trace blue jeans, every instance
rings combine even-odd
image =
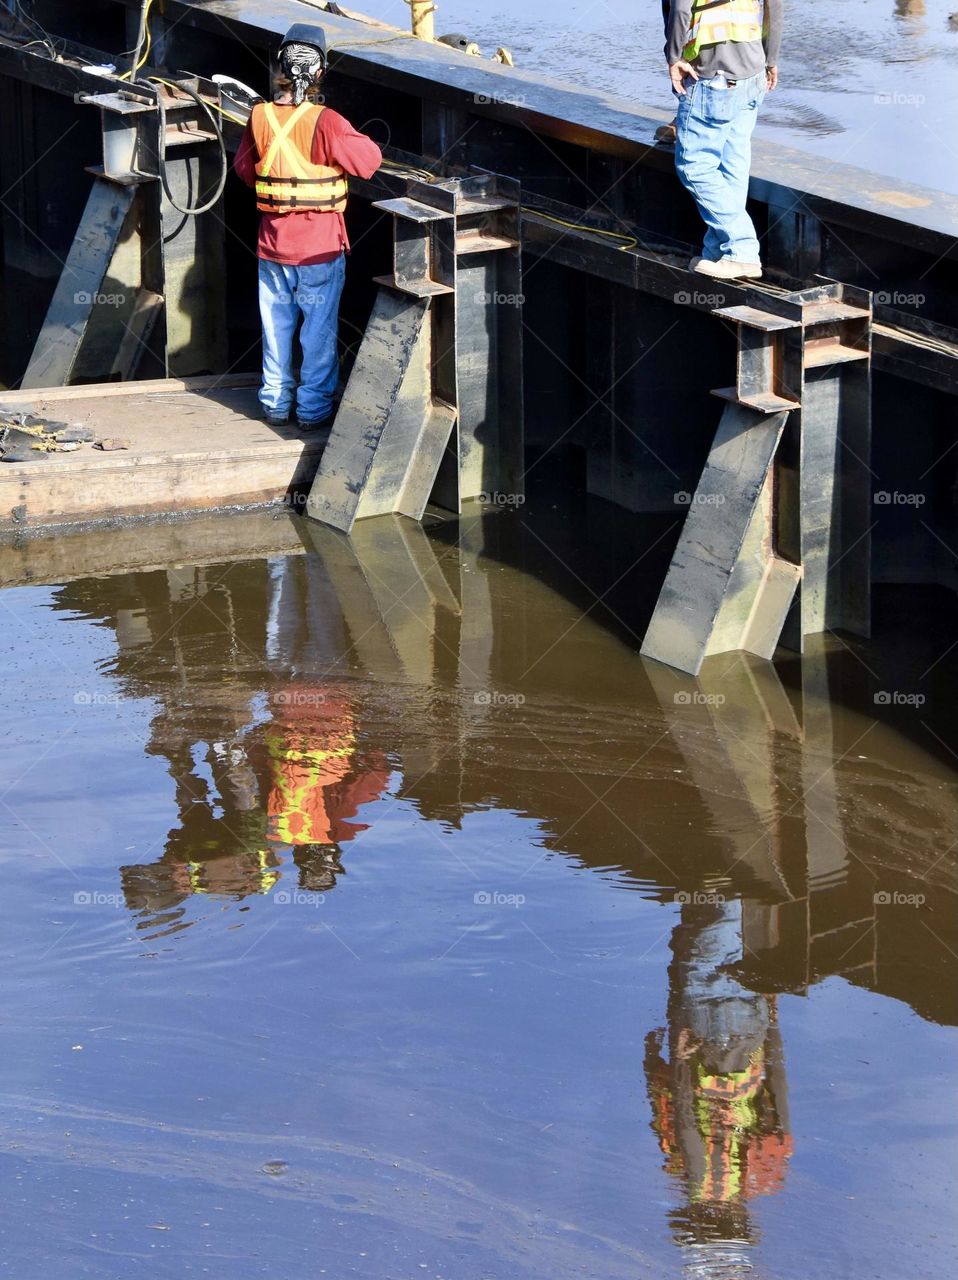
[[[759,246],[755,228],[746,210],[752,138],[759,107],[766,93],[766,77],[764,72],[729,87],[724,75],[694,81],[685,79],[686,93],[678,98],[675,160],[678,177],[694,199],[707,228],[702,256],[714,262],[726,256],[740,262],[759,262]]]
[[[302,359],[300,380],[296,401],[297,416],[304,421],[320,420],[331,413],[339,372],[337,342],[339,305],[345,277],[345,253],[332,261],[315,265],[293,266],[259,258],[259,298],[263,335],[263,377],[258,399],[269,413],[284,415],[292,410],[296,381],[293,371],[293,343],[298,323],[302,317],[301,333]]]

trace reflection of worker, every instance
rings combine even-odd
[[[233,165],[240,178],[256,190],[257,206],[262,213],[258,245],[260,306],[263,330],[263,379],[260,396],[267,421],[276,426],[287,423],[294,403],[293,340],[301,316],[302,367],[295,407],[300,430],[317,431],[330,422],[338,379],[337,328],[339,304],[345,277],[345,254],[349,246],[343,215],[347,204],[347,174],[369,179],[382,163],[380,148],[369,138],[357,132],[341,114],[311,101],[326,70],[326,40],[322,27],[299,22],[288,31],[280,50],[281,77],[273,103],[256,103]]]
[[[271,892],[283,874],[279,845],[291,847],[301,889],[327,891],[341,872],[340,846],[367,828],[353,820],[363,804],[380,796],[389,778],[381,757],[365,759],[359,755],[353,712],[343,689],[292,684],[274,696],[275,717],[265,730],[208,745],[199,764],[192,740],[164,744],[176,782],[180,824],[170,832],[164,853],[157,863],[122,867],[121,874],[127,906],[143,915],[146,927],[163,926],[165,933],[180,927],[186,900],[195,893],[237,899]]]
[[[695,201],[706,228],[702,255],[691,260],[691,269],[718,279],[761,277],[758,236],[746,210],[751,152],[751,138],[764,95],[776,86],[781,29],[782,0],[671,0],[665,52],[673,91],[678,97],[676,154],[676,173]]]
[[[168,757],[175,782],[179,825],[170,831],[162,858],[153,864],[124,866],[120,870],[127,907],[143,915],[146,927],[163,926],[165,933],[174,930],[185,913],[182,904],[195,893],[237,899],[270,892],[279,879],[280,859],[266,841],[265,821],[258,782],[243,736],[235,732],[230,740],[205,743],[202,757],[191,738],[169,739],[170,726],[156,727],[164,736],[162,751]]]
[[[388,772],[380,759],[358,766],[357,740],[352,709],[344,691],[303,684],[292,685],[273,696],[274,720],[265,733],[270,767],[271,784],[267,806],[267,840],[290,846],[300,873],[300,888],[319,891],[330,888],[341,869],[338,848],[367,827],[352,821],[361,805],[380,796],[388,780]]]
[[[788,1123],[783,1057],[773,998],[750,991],[737,980],[730,968],[742,958],[741,901],[685,906],[673,936],[669,1004],[669,1061],[663,1058],[664,1029],[647,1036],[645,1066],[655,1128],[666,1162],[665,1168],[684,1184],[686,1204],[673,1223],[679,1244],[690,1251],[698,1275],[738,1274],[728,1268],[747,1268],[753,1234],[747,1210],[748,1199],[780,1189],[792,1146]]]

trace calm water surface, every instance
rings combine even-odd
[[[263,514],[280,551],[266,558],[216,561],[216,522],[184,526],[180,567],[105,574],[48,586],[40,553],[4,550],[7,579],[33,581],[1,592],[4,663],[2,1138],[4,1274],[106,1280],[130,1275],[465,1280],[668,1277],[921,1280],[955,1274],[956,820],[953,606],[920,592],[880,594],[878,642],[813,648],[802,666],[713,658],[695,683],[637,657],[644,565],[632,570],[615,526],[588,505],[558,525],[547,507],[430,529],[385,519],[361,526],[354,541]],[[598,535],[607,581],[588,577]]]
[[[949,14],[958,11],[955,0],[787,0],[780,86],[764,105],[758,130],[768,138],[813,152],[835,163],[849,164],[958,194],[958,144],[955,137],[955,101],[958,94],[958,26],[949,24]],[[665,75],[660,0],[529,0],[517,5],[497,0],[440,0],[436,33],[462,32],[476,40],[487,57],[502,43],[512,50],[518,66],[635,100],[639,106],[671,110],[672,99]],[[406,29],[410,12],[403,0],[364,0],[352,7]]]

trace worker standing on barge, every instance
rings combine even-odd
[[[678,97],[676,153],[676,170],[681,181],[693,197],[706,227],[702,256],[693,259],[690,265],[694,271],[719,279],[758,278],[762,273],[757,235],[746,209],[751,153],[751,138],[764,95],[778,84],[777,64],[781,39],[782,0],[671,0],[665,52],[673,91]]]
[[[279,55],[281,73],[273,103],[259,102],[254,107],[233,165],[239,177],[255,190],[261,216],[258,242],[260,307],[263,333],[263,378],[259,398],[270,425],[285,425],[294,409],[300,431],[318,431],[330,425],[338,376],[337,327],[349,243],[343,216],[348,196],[348,175],[369,178],[379,169],[383,156],[375,141],[355,130],[343,116],[313,100],[328,65],[325,34],[320,26],[299,22],[286,33]],[[298,391],[293,366],[293,342],[301,318],[302,363]]]

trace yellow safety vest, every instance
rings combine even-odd
[[[757,1095],[764,1081],[764,1051],[760,1048],[752,1054],[746,1070],[718,1075],[708,1074],[700,1064],[697,1068],[697,1084],[695,1106],[697,1126],[702,1137],[705,1157],[705,1169],[701,1180],[691,1188],[691,1199],[728,1202],[743,1190],[750,1135],[758,1132]],[[716,1107],[721,1109],[721,1119],[716,1114]]]
[[[348,183],[345,171],[338,165],[329,166],[314,164],[311,159],[313,135],[324,106],[305,101],[297,107],[260,102],[254,106],[251,116],[251,130],[259,159],[255,167],[257,207],[264,212],[284,213],[297,210],[319,210],[342,213],[347,205]]]
[[[695,61],[703,47],[729,42],[747,42],[761,40],[763,36],[763,0],[693,0],[691,20],[683,57],[687,61]]]

